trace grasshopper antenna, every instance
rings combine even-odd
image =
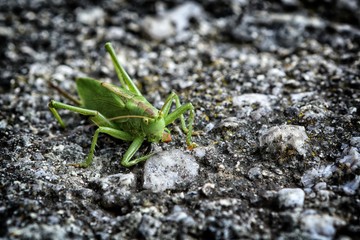
[[[78,105],[82,105],[81,104],[80,100],[79,100],[73,96],[69,94],[62,89],[60,88],[56,85],[51,82],[49,82],[50,87],[56,90],[57,91],[66,98],[72,102]]]

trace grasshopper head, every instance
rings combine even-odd
[[[169,134],[164,132],[165,127],[165,123],[164,118],[159,118],[157,119],[147,121],[149,122],[145,125],[144,129],[147,139],[150,142],[156,142],[165,141],[163,142],[169,141],[169,136],[164,136],[164,134]],[[171,136],[170,139],[171,141]]]

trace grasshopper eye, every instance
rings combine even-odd
[[[143,121],[147,126],[149,122],[149,119],[148,118],[144,118]]]

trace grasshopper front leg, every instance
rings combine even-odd
[[[180,118],[182,130],[187,134],[186,141],[187,144],[189,149],[194,149],[197,145],[191,141],[191,137],[193,133],[193,126],[194,118],[195,114],[193,105],[190,103],[186,103],[188,104],[181,105],[179,98],[175,93],[171,93],[167,99],[166,100],[161,110],[161,111],[164,115],[165,123],[166,127],[169,123],[170,124],[176,120],[176,119]],[[190,111],[189,116],[188,123],[187,127],[185,122],[184,115],[183,115],[186,111]],[[171,107],[173,100],[175,100],[176,107],[175,111],[169,114],[169,111]]]
[[[156,153],[151,153],[147,155],[140,157],[134,160],[131,160],[131,159],[141,146],[144,141],[144,137],[140,136],[142,137],[139,137],[135,138],[124,155],[121,161],[121,164],[126,167],[129,167],[134,165],[138,163],[146,160]]]

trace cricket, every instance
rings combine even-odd
[[[151,105],[142,94],[119,62],[116,56],[115,51],[110,42],[105,44],[105,49],[109,54],[120,82],[120,86],[86,77],[76,79],[76,87],[80,100],[63,92],[62,94],[76,104],[74,106],[53,100],[51,100],[48,105],[49,109],[62,127],[65,128],[65,124],[59,114],[57,110],[62,109],[71,111],[86,116],[98,127],[95,132],[91,143],[90,150],[86,158],[83,162],[69,165],[85,168],[90,166],[93,161],[96,144],[100,133],[104,133],[121,140],[131,142],[129,147],[123,156],[120,163],[127,168],[146,160],[155,153],[151,153],[134,159],[132,159],[145,140],[151,143],[167,142],[171,142],[171,135],[167,126],[180,118],[181,129],[186,135],[187,148],[191,150],[197,146],[191,139],[193,132],[193,125],[195,114],[193,105],[191,103],[181,104],[178,96],[173,92],[168,96],[160,110]],[[188,111],[188,122],[186,126],[184,115]],[[176,108],[171,112],[171,108],[174,101]]]

